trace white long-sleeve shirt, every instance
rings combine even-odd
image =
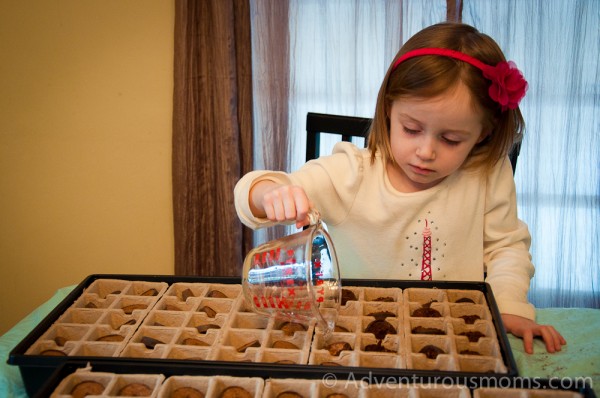
[[[249,192],[254,183],[266,179],[279,183],[297,185],[303,188],[326,224],[337,254],[341,277],[346,278],[412,280],[420,279],[424,252],[424,234],[426,227],[430,232],[431,269],[433,280],[483,281],[485,270],[500,312],[535,319],[535,308],[527,301],[527,294],[534,269],[529,252],[530,236],[527,226],[517,218],[515,187],[511,166],[508,159],[497,164],[487,178],[476,172],[460,169],[432,188],[412,193],[403,193],[394,189],[389,181],[383,161],[379,155],[372,165],[370,151],[343,142],[336,145],[331,156],[325,156],[309,162],[297,171],[289,174],[273,171],[253,171],[244,176],[235,186],[235,202],[238,215],[243,223],[253,229],[274,225],[271,221],[254,217],[249,206]]]

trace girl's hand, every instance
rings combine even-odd
[[[561,350],[566,341],[560,333],[551,325],[540,325],[529,319],[515,315],[507,314],[502,314],[502,319],[506,330],[512,334],[523,339],[524,349],[529,354],[533,354],[533,337],[541,337],[546,345],[546,350],[551,353]]]
[[[250,204],[253,214],[258,217],[265,217],[272,221],[282,222],[289,221],[295,221],[297,229],[309,224],[308,214],[312,205],[302,187],[290,185],[280,185],[273,182],[264,180],[259,182],[252,187],[250,194]]]

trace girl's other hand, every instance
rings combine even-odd
[[[515,315],[507,314],[501,314],[506,331],[514,335],[523,339],[524,349],[529,354],[533,354],[533,341],[534,337],[540,337],[545,343],[546,349],[550,354],[561,350],[566,341],[560,333],[551,325],[540,325],[529,319]]]
[[[261,181],[252,188],[250,195],[251,208],[255,216],[264,217],[272,221],[280,222],[291,221],[295,221],[297,229],[309,224],[308,214],[312,205],[309,200],[303,188],[292,185],[280,185],[270,181]]]

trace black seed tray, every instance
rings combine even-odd
[[[197,369],[208,374],[234,375],[236,369],[257,377],[293,377],[320,378],[327,373],[358,378],[373,376],[384,377],[430,377],[503,379],[517,377],[517,369],[491,288],[485,282],[438,282],[343,279],[342,286],[354,293],[356,300],[350,300],[340,308],[337,324],[346,329],[326,337],[314,323],[291,337],[280,331],[282,322],[250,312],[241,292],[241,278],[149,275],[95,274],[87,277],[38,324],[10,353],[8,363],[19,367],[28,395],[34,395],[59,366],[70,361],[104,361],[118,367],[133,363],[167,372],[171,367]],[[364,332],[380,312],[393,313],[386,318],[396,332],[385,336],[381,341],[387,352],[372,352],[366,347],[378,344],[375,334]],[[327,347],[332,338],[349,343],[352,349],[333,356]],[[440,312],[440,318],[426,318],[413,311],[426,304]],[[445,351],[432,360],[419,351],[432,343]],[[299,349],[272,348],[278,340],[285,340]],[[420,334],[418,327],[443,330],[443,335]],[[199,334],[195,326],[207,324],[219,326]],[[66,356],[40,355],[45,350],[65,351]],[[483,337],[473,343],[466,332],[479,332]],[[463,316],[478,316],[474,323],[468,323]],[[204,346],[188,345],[190,340],[200,340]],[[219,290],[225,297],[212,297],[212,290]],[[148,348],[147,337],[160,343]],[[465,297],[470,299],[469,303],[456,303]],[[254,346],[242,347],[249,341],[257,342]]]

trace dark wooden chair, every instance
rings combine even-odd
[[[306,161],[320,157],[320,139],[322,133],[337,135],[341,136],[341,140],[349,142],[354,137],[360,137],[365,138],[365,147],[366,145],[366,138],[368,134],[372,119],[368,118],[335,115],[331,114],[308,113],[306,125],[307,135]]]

